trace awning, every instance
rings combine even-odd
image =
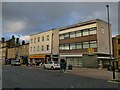
[[[97,57],[97,59],[110,59],[110,57]],[[115,58],[111,57],[112,60]]]
[[[82,57],[82,54],[78,54],[80,55],[60,55],[60,57]]]
[[[38,54],[34,55],[30,55],[29,58],[45,58],[45,55],[43,54]]]

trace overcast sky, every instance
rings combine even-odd
[[[96,19],[101,19],[105,21],[107,21],[107,16],[106,5],[107,3],[110,7],[110,22],[112,25],[112,35],[114,36],[118,34],[118,3],[116,2],[108,2],[110,3],[102,2],[2,2],[2,35],[8,39],[11,38],[12,35],[15,35],[17,38],[19,34],[21,36],[19,37],[25,38],[23,39],[28,38],[28,35],[39,32],[49,30],[53,28],[56,28],[74,24],[82,22],[89,20]]]

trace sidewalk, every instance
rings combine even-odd
[[[71,74],[83,76],[88,76],[89,77],[103,79],[108,80],[112,80],[113,71],[112,73],[112,71],[108,71],[104,69],[100,69],[86,68],[73,68],[73,70],[68,70],[68,73]],[[116,79],[119,80],[120,80],[120,73],[116,72],[115,71]],[[119,76],[119,77],[118,78],[118,76]]]

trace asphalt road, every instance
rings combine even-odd
[[[2,88],[118,88],[118,84],[116,83],[112,83],[105,80],[92,78],[88,77],[73,75],[69,74],[69,72],[67,73],[62,73],[58,70],[43,70],[39,68],[33,68],[22,66],[3,66],[2,69]]]

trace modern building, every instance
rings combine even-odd
[[[92,20],[84,22],[83,22],[76,24],[59,28],[59,54],[60,60],[63,59],[65,59],[67,63],[67,65],[72,64],[73,66],[82,67],[83,67],[84,59],[84,54],[88,54],[89,55],[93,53],[99,54],[100,57],[99,58],[97,54],[97,61],[99,66],[104,67],[101,65],[105,65],[109,63],[110,63],[110,57],[105,58],[107,53],[109,57],[109,47],[111,44],[111,53],[112,51],[112,41],[111,30],[111,26],[109,23],[110,29],[110,44],[109,41],[109,36],[108,23],[99,19],[94,19],[96,20]],[[87,60],[90,62],[88,59]]]
[[[47,31],[34,34],[30,35],[29,51],[29,57],[30,61],[32,61],[34,63],[38,61],[47,62],[49,60],[58,60],[59,46],[59,30],[55,29],[54,29]]]
[[[118,60],[118,65],[120,65],[120,35],[118,35],[112,38],[113,44],[113,57],[114,57],[117,62]]]

